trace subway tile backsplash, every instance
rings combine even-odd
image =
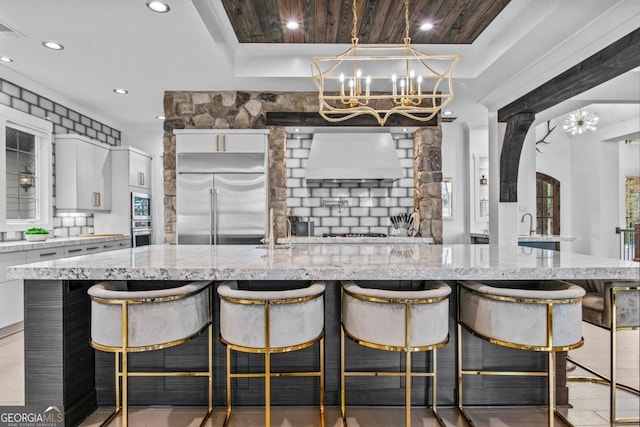
[[[305,178],[305,169],[311,145],[311,135],[305,135],[301,139],[289,136],[287,140],[286,154],[287,180],[287,203],[288,211],[293,209],[296,216],[310,217],[315,224],[315,235],[320,236],[324,233],[377,233],[394,234],[394,230],[388,216],[404,213],[411,213],[413,208],[413,140],[405,135],[399,139],[394,139],[396,146],[396,152],[403,168],[403,178],[392,183],[313,183],[307,183]],[[340,201],[347,205],[341,206],[324,206],[323,201],[326,205]]]

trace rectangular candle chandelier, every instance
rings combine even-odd
[[[319,114],[329,122],[338,122],[364,114],[372,114],[382,127],[392,114],[400,114],[418,121],[428,121],[453,100],[452,75],[461,55],[431,55],[425,54],[412,47],[409,35],[409,23],[408,0],[405,0],[405,32],[404,45],[358,45],[357,30],[356,0],[353,1],[353,18],[352,47],[342,54],[332,57],[311,57],[314,70],[313,79],[319,91]]]

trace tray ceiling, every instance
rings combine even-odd
[[[352,21],[352,0],[221,0],[239,43],[351,43]],[[471,44],[505,7],[510,0],[489,1],[485,0],[413,0],[409,2],[410,26],[409,34],[414,44]],[[403,44],[405,28],[404,15],[404,2],[400,0],[361,0],[357,3],[358,31],[359,42],[365,44]],[[292,20],[301,24],[298,30],[286,29],[286,23]],[[434,28],[429,31],[420,31],[419,26],[426,22],[434,23]]]

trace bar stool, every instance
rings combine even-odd
[[[610,378],[568,356],[568,361],[596,376],[594,377],[568,377],[567,381],[593,381],[608,384],[610,388],[610,422],[615,423],[637,423],[640,418],[618,418],[616,414],[616,393],[617,387],[638,395],[640,390],[634,387],[618,383],[616,375],[616,336],[618,331],[633,330],[640,328],[640,282],[636,281],[586,280],[587,281],[572,281],[585,289],[587,293],[582,302],[583,312],[583,321],[610,331]]]
[[[88,289],[91,301],[91,347],[101,351],[115,353],[115,410],[101,425],[108,425],[121,411],[123,427],[128,426],[128,378],[133,377],[158,377],[163,376],[206,377],[208,381],[208,409],[200,425],[204,426],[212,413],[212,386],[213,382],[212,357],[212,320],[211,313],[210,282],[192,282],[176,288],[142,291],[127,291],[125,282],[101,282]],[[197,372],[152,372],[130,371],[128,365],[128,353],[149,351],[167,348],[183,344],[206,330],[208,335],[208,370]]]
[[[436,350],[448,343],[449,299],[451,288],[443,282],[427,282],[428,289],[411,291],[364,288],[353,282],[343,282],[342,286],[341,347],[341,414],[344,426],[346,426],[346,377],[380,376],[405,378],[405,426],[411,426],[411,377],[432,377],[432,411],[441,426],[446,426],[437,411],[437,383]],[[362,346],[377,349],[405,353],[405,372],[367,372],[346,370],[345,349],[345,335]],[[411,352],[431,351],[432,361],[432,372],[412,372],[411,363]]]
[[[237,282],[224,282],[216,288],[220,298],[220,330],[222,343],[226,345],[227,379],[227,412],[224,423],[225,427],[230,420],[232,412],[231,378],[265,378],[265,427],[271,426],[271,377],[318,377],[320,381],[320,409],[321,425],[324,426],[324,297],[325,285],[318,281],[305,288],[279,291],[267,291],[239,290]],[[277,373],[271,371],[271,354],[282,353],[301,350],[312,346],[319,341],[319,371]],[[264,354],[265,373],[231,373],[231,350],[248,353]]]
[[[580,347],[583,343],[581,324],[581,304],[585,291],[580,287],[566,282],[555,281],[545,283],[542,290],[505,288],[495,287],[476,282],[458,282],[458,310],[457,333],[458,346],[457,363],[458,393],[458,408],[469,424],[473,426],[473,422],[463,407],[463,375],[499,375],[546,376],[548,380],[548,426],[554,426],[554,413],[571,426],[568,420],[555,410],[555,352],[566,351]],[[548,358],[547,372],[468,370],[463,369],[463,356],[462,327],[475,336],[494,344],[517,349],[547,352]]]

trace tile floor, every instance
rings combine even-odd
[[[608,426],[608,387],[600,384],[571,382],[569,386],[572,409],[562,409],[576,426]],[[24,401],[23,366],[23,336],[21,332],[0,340],[0,405],[22,405]],[[474,408],[468,410],[478,427],[489,426],[494,427],[541,427],[546,425],[546,408],[512,408]],[[143,408],[131,410],[130,425],[137,427],[197,427],[204,412],[202,408],[177,407],[173,408]],[[621,332],[618,347],[618,374],[627,384],[638,387],[640,381],[640,331]],[[583,329],[585,344],[583,348],[570,352],[575,359],[608,373],[608,332],[585,323]],[[403,408],[348,408],[348,427],[393,427],[403,425],[404,413]],[[280,427],[310,427],[319,425],[317,408],[277,407],[272,410],[272,425]],[[264,414],[262,408],[236,408],[230,427],[251,427],[263,425]],[[640,416],[640,398],[626,392],[618,392],[618,417]],[[412,426],[427,427],[438,425],[429,411],[423,408],[415,408],[412,412]],[[448,426],[467,427],[464,421],[452,408],[441,408],[439,412]],[[109,408],[101,408],[80,425],[84,427],[98,427],[109,412]],[[330,406],[326,414],[326,427],[340,427],[339,409]],[[218,409],[206,426],[221,426],[224,419],[224,412]],[[120,427],[119,419],[111,426]],[[572,373],[580,374],[580,369],[576,368]]]

